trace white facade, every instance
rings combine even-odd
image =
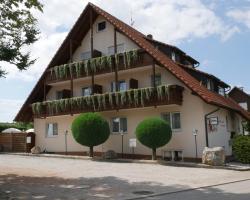
[[[161,117],[161,113],[176,112],[180,112],[181,120],[181,129],[177,131],[173,131],[173,136],[169,144],[157,150],[157,154],[160,155],[162,149],[171,148],[184,149],[184,157],[195,158],[195,146],[193,132],[194,129],[198,130],[197,142],[198,146],[198,156],[201,157],[203,149],[206,145],[205,128],[205,122],[204,115],[218,108],[207,104],[197,96],[192,94],[187,87],[164,68],[156,66],[156,74],[161,74],[161,82],[165,85],[171,85],[176,84],[184,87],[183,96],[183,103],[181,106],[177,105],[172,105],[152,107],[132,109],[117,110],[102,112],[100,114],[109,121],[114,117],[123,117],[127,118],[127,132],[124,136],[124,153],[130,154],[132,150],[129,146],[129,139],[135,138],[135,129],[139,122],[148,117]],[[65,152],[65,138],[67,138],[67,148],[69,152],[77,152],[88,151],[88,148],[80,145],[76,143],[72,136],[71,129],[71,124],[73,120],[77,115],[67,115],[63,116],[49,117],[45,119],[34,119],[34,125],[36,136],[36,144],[47,151],[58,152]],[[227,155],[231,155],[231,147],[229,144],[231,131],[241,132],[241,117],[222,108],[220,110],[209,117],[218,117],[218,124],[208,130],[209,142],[209,146],[224,146]],[[114,44],[114,27],[106,21],[106,29],[100,32],[96,31],[97,23],[105,20],[99,16],[93,26],[94,49],[101,51],[103,55],[107,55],[110,47]],[[145,66],[145,67],[119,71],[118,76],[120,80],[125,80],[128,86],[131,78],[138,80],[139,88],[150,87],[151,85],[152,66]],[[95,151],[104,152],[108,150],[113,150],[121,154],[121,135],[117,134],[111,134],[110,138],[103,144],[95,148]],[[95,84],[103,85],[103,92],[110,92],[111,88],[111,83],[115,78],[114,72],[95,76]],[[82,40],[81,45],[73,54],[73,60],[77,61],[81,60],[81,54],[90,51],[90,32],[88,32],[85,38]],[[52,87],[47,95],[47,100],[52,100],[56,99],[56,92],[65,89],[70,89],[70,85],[69,81],[52,83]],[[91,78],[87,77],[74,80],[74,96],[82,96],[82,88],[87,87],[91,85]],[[123,44],[125,52],[139,47],[122,34],[117,33],[117,44]],[[48,123],[56,123],[58,126],[58,135],[51,137],[46,137],[46,127]],[[137,142],[137,146],[135,149],[135,154],[151,154],[151,150]],[[68,135],[64,136],[67,129]]]

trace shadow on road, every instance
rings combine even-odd
[[[37,177],[19,176],[11,174],[0,176],[0,200],[11,199],[26,199],[24,200],[32,199],[53,200],[68,199],[73,200],[102,199],[130,199],[143,197],[145,195],[151,195],[153,196],[147,199],[183,199],[183,197],[177,198],[173,196],[185,194],[182,192],[174,193],[166,195],[158,195],[156,194],[172,192],[189,189],[185,184],[181,185],[176,185],[166,186],[153,182],[139,182],[133,183],[126,180],[120,179],[113,177],[82,178],[74,179],[65,179],[53,177]],[[219,189],[211,187],[193,191],[196,195],[189,199],[210,199],[205,197],[216,196],[216,199],[233,199],[242,200],[244,199],[249,200],[250,194],[243,194],[229,193]],[[184,195],[184,198],[187,200],[188,198]],[[144,176],[151,176],[148,174]],[[187,191],[188,194],[191,191]]]

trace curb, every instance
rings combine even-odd
[[[87,156],[74,156],[70,155],[50,154],[41,154],[21,153],[0,153],[2,154],[13,155],[24,156],[37,157],[54,158],[69,159],[88,160],[99,162],[126,163],[146,164],[157,164],[166,166],[181,167],[199,168],[214,169],[234,170],[235,171],[250,171],[250,166],[242,167],[233,166],[228,164],[224,166],[212,166],[204,164],[199,163],[183,162],[176,162],[159,160],[153,161],[155,160],[145,160],[125,159],[104,159],[100,157],[97,157],[91,158]]]

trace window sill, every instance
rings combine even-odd
[[[174,133],[178,133],[182,132],[182,129],[172,129],[173,134]]]
[[[47,136],[44,138],[57,138],[58,136],[59,135],[56,135],[52,136]]]

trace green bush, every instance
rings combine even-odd
[[[170,140],[172,136],[172,133],[171,128],[167,122],[159,118],[148,118],[139,123],[136,129],[136,136],[139,141],[144,145],[152,149],[152,159],[155,160],[156,158],[156,149],[159,147],[166,145]]]
[[[237,160],[243,163],[250,163],[250,136],[236,136],[233,140],[233,153],[235,156]]]
[[[74,138],[79,144],[90,147],[90,157],[93,157],[93,147],[99,145],[103,143],[108,139],[110,134],[110,130],[108,122],[99,115],[100,114],[94,113],[85,113],[87,114],[82,114],[75,118],[75,119],[72,123],[71,129]]]

